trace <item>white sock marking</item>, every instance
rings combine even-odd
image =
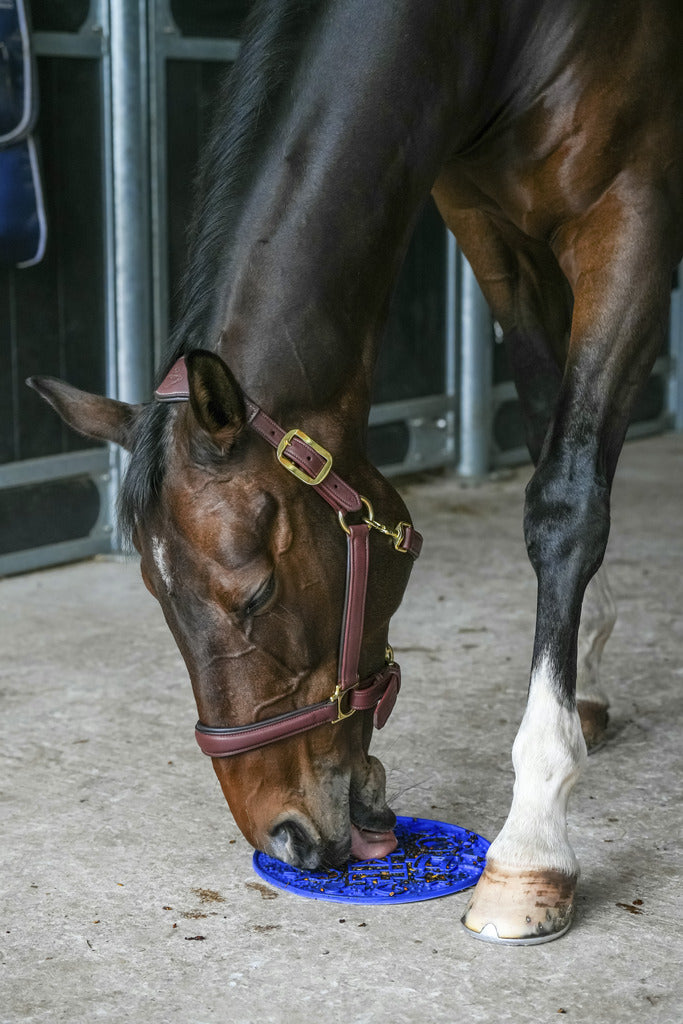
[[[532,869],[550,868],[572,875],[578,871],[578,862],[567,837],[566,816],[568,798],[586,758],[586,747],[577,710],[570,711],[559,703],[549,660],[543,658],[532,676],[526,711],[513,746],[512,757],[516,775],[512,805],[503,829],[490,848],[489,857],[500,865]]]

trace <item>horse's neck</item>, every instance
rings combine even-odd
[[[268,124],[259,123],[251,158],[253,177],[241,198],[223,257],[215,261],[214,280],[205,291],[212,305],[202,343],[217,347],[245,389],[274,412],[292,407],[349,416],[361,423],[367,415],[371,377],[390,293],[418,214],[446,157],[473,139],[501,105],[497,90],[510,86],[487,72],[493,53],[508,53],[510,42],[501,39],[494,6],[472,19],[455,4],[447,17],[433,5],[401,0],[391,4],[369,4],[364,0],[339,0],[320,5],[276,104],[267,112]],[[541,0],[518,0],[516,7],[537,7]]]
[[[339,412],[346,395],[362,393],[355,415],[366,417],[371,376],[389,297],[413,227],[443,157],[452,91],[444,87],[443,74],[429,52],[437,45],[436,26],[411,24],[423,18],[418,4],[396,19],[393,5],[371,5],[358,23],[355,2],[335,5],[294,71],[288,99],[276,113],[254,167],[254,180],[244,200],[218,288],[211,334],[220,339],[220,351],[248,392],[275,411],[281,405]]]

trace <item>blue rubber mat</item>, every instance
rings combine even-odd
[[[272,885],[304,897],[339,902],[363,904],[390,904],[422,901],[448,895],[473,886],[484,869],[489,842],[475,833],[452,824],[413,817],[399,817],[394,831],[398,842],[397,849],[388,857],[372,860],[352,860],[339,869],[304,870],[296,868],[259,852],[254,853],[253,865],[257,874]]]

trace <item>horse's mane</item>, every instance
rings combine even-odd
[[[181,287],[181,311],[156,379],[162,380],[177,358],[193,349],[208,346],[207,333],[215,306],[216,285],[225,283],[230,247],[243,199],[254,174],[254,164],[273,118],[282,90],[305,43],[308,27],[323,0],[257,0],[246,20],[241,55],[221,87],[213,127],[199,164],[187,243],[187,257]],[[119,495],[119,527],[124,540],[130,542],[136,523],[159,494],[165,468],[167,406],[152,402],[140,415],[133,452]]]

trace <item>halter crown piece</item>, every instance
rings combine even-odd
[[[211,757],[230,757],[296,735],[327,723],[336,724],[358,711],[374,710],[374,724],[378,729],[384,726],[394,706],[400,687],[400,670],[389,647],[385,665],[361,682],[358,675],[369,564],[369,533],[373,528],[390,538],[396,551],[416,559],[422,547],[422,537],[409,522],[400,522],[394,530],[375,520],[371,503],[332,471],[332,455],[298,428],[285,431],[245,395],[248,425],[274,449],[279,463],[305,485],[311,486],[336,512],[347,539],[347,573],[338,665],[338,681],[334,692],[327,700],[244,726],[212,727],[198,722],[194,733],[202,752]],[[186,360],[179,358],[155,392],[155,400],[162,402],[180,402],[190,399]],[[360,524],[347,524],[346,517],[349,512],[367,512]]]

